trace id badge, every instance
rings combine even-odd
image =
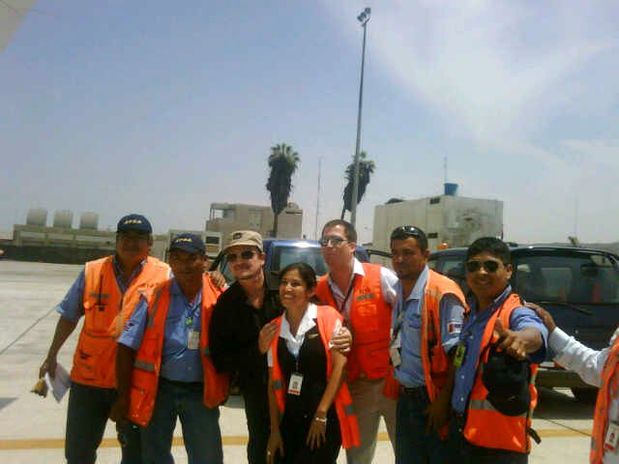
[[[398,333],[397,337],[391,341],[389,349],[389,353],[391,362],[393,367],[396,368],[401,364],[401,357],[400,353],[401,343],[400,334]]]
[[[454,367],[458,368],[462,365],[466,351],[466,345],[463,343],[459,343],[456,349],[456,350],[453,363]]]
[[[288,393],[292,395],[299,396],[301,392],[302,383],[303,379],[303,375],[299,373],[293,373],[290,378],[288,390]]]
[[[609,422],[606,435],[604,446],[605,450],[615,453],[617,452],[617,446],[619,443],[619,424],[615,422]]]
[[[200,331],[190,330],[188,334],[188,341],[187,348],[190,350],[197,350],[199,347],[199,345]]]

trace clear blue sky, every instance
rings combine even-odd
[[[136,210],[148,215],[159,233],[171,228],[203,228],[212,201],[268,204],[266,159],[273,144],[290,143],[302,157],[291,198],[305,210],[304,232],[313,236],[319,156],[323,158],[320,223],[340,214],[345,167],[354,151],[361,37],[356,15],[367,5],[362,2],[288,1],[109,1],[38,0],[0,56],[0,227],[9,230],[14,222],[23,223],[29,207],[99,212],[101,226],[112,226],[120,215]],[[519,241],[562,241],[576,229],[582,241],[613,241],[619,239],[619,8],[616,2],[443,1],[377,1],[369,25],[362,147],[376,163],[377,169],[358,213],[361,239],[370,240],[374,206],[396,196],[411,198],[441,193],[444,157],[448,157],[448,180],[460,184],[460,195],[504,200],[506,238]]]

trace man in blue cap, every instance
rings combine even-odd
[[[116,341],[137,303],[140,295],[169,277],[169,266],[155,258],[148,256],[152,245],[152,225],[143,215],[130,214],[120,219],[117,226],[115,254],[86,263],[84,268],[56,309],[60,315],[49,351],[39,371],[39,377],[43,378],[47,372],[53,378],[56,372],[58,352],[77,324],[81,316],[85,318],[74,357],[71,375],[72,385],[70,390],[66,429],[65,456],[69,464],[93,464],[96,460],[96,451],[101,441],[110,412],[117,395],[116,388],[115,362],[117,345]],[[141,463],[139,429],[134,425],[127,423],[117,428],[119,440],[122,446],[122,464]]]
[[[118,399],[112,410],[112,418],[121,422],[127,419],[142,426],[142,457],[145,464],[173,464],[171,450],[174,428],[179,417],[183,428],[183,436],[189,464],[207,463],[212,464],[221,463],[223,459],[218,406],[226,399],[228,386],[227,375],[217,374],[211,361],[208,340],[211,314],[221,290],[203,270],[206,263],[205,244],[199,236],[187,233],[174,237],[169,250],[169,260],[174,277],[159,285],[146,297],[142,298],[118,341],[117,363]]]

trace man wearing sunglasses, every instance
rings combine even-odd
[[[267,445],[270,432],[270,421],[267,390],[268,382],[268,373],[266,355],[277,328],[271,321],[280,315],[282,310],[276,292],[268,291],[263,269],[265,258],[263,251],[262,237],[257,232],[246,230],[232,232],[223,251],[236,281],[222,294],[215,307],[210,328],[210,348],[213,361],[217,370],[221,372],[238,374],[239,384],[244,399],[249,438],[247,446],[248,463],[253,464],[261,464],[266,462]]]
[[[326,223],[322,230],[321,251],[330,272],[319,280],[315,293],[323,303],[333,306],[344,315],[346,324],[352,333],[353,342],[347,365],[347,376],[355,412],[358,417],[361,445],[347,450],[347,462],[352,463],[372,463],[380,418],[384,418],[391,442],[395,444],[395,425],[397,389],[389,359],[389,344],[392,306],[396,301],[397,276],[391,271],[379,265],[359,262],[354,255],[357,237],[354,227],[348,222],[337,219]]]
[[[473,295],[469,300],[470,313],[465,321],[454,356],[455,376],[451,402],[453,413],[450,429],[451,462],[458,463],[518,464],[527,462],[531,444],[528,435],[537,436],[531,429],[531,415],[537,399],[537,393],[533,384],[536,364],[544,361],[548,331],[541,320],[533,310],[524,306],[522,299],[512,291],[509,281],[512,274],[512,268],[509,247],[502,241],[493,237],[479,238],[468,248],[466,258],[466,281]],[[514,360],[524,360],[522,387],[517,393],[509,396],[500,396],[511,385],[502,383],[500,390],[490,376],[492,362],[499,360],[505,366],[518,366]]]
[[[401,226],[392,231],[390,238],[393,268],[400,279],[397,287],[398,301],[393,313],[393,327],[390,354],[396,377],[401,386],[397,407],[396,440],[396,463],[407,464],[423,463],[442,464],[448,460],[448,449],[445,441],[447,432],[446,425],[449,415],[452,384],[446,384],[445,380],[452,363],[453,352],[458,342],[463,320],[465,300],[461,290],[455,282],[427,267],[429,253],[427,235],[419,228],[412,226]]]

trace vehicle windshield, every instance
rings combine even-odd
[[[320,248],[310,247],[299,247],[279,246],[274,249],[271,266],[271,272],[278,272],[285,267],[290,264],[298,262],[303,262],[309,264],[314,270],[318,276],[323,275],[327,273],[327,268],[321,253]]]
[[[520,257],[514,263],[514,273],[512,280],[514,290],[526,299],[533,301],[552,301],[579,304],[607,304],[619,302],[619,270],[617,266],[617,262],[608,256],[600,254],[586,254],[580,253],[568,255],[541,255]]]

